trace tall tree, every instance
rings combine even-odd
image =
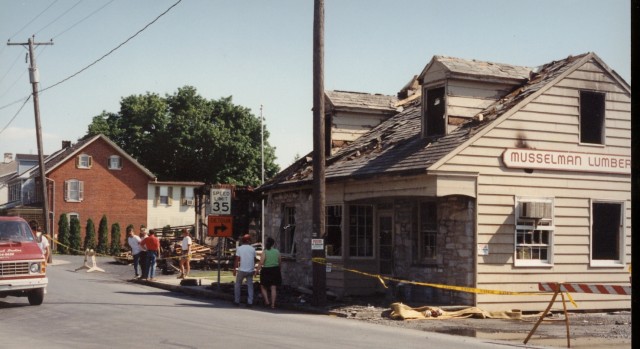
[[[172,95],[161,97],[157,94],[134,95],[122,98],[119,113],[104,112],[93,118],[93,122],[89,125],[87,135],[104,134],[163,180],[201,181],[207,183],[229,183],[243,185],[259,185],[261,178],[261,145],[262,139],[260,118],[252,114],[250,109],[233,104],[231,97],[209,100],[199,95],[194,87],[184,86]],[[265,174],[267,178],[276,174],[279,170],[275,160],[275,148],[268,144],[269,132],[264,130],[264,155]]]

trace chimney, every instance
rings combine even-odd
[[[13,158],[12,153],[4,153],[4,163],[9,163],[13,161]]]
[[[62,149],[65,149],[70,147],[71,145],[71,141],[65,140],[63,140],[62,143]]]

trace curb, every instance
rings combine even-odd
[[[234,301],[234,296],[227,293],[217,291],[211,288],[211,286],[187,286],[175,285],[162,282],[136,279],[127,281],[166,290],[173,292],[186,294],[192,296],[209,299],[220,299],[232,302]],[[344,314],[339,313],[328,310],[306,305],[305,306],[301,306],[290,304],[280,304],[276,309],[296,311],[320,315],[331,315],[333,316],[344,317]]]

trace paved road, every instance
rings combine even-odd
[[[143,285],[127,282],[109,273],[74,271],[83,261],[77,257],[57,257],[54,265],[49,267],[50,284],[42,306],[29,306],[26,298],[0,298],[0,348],[245,348],[256,346],[263,348],[436,348],[476,348],[521,347],[517,344],[446,335],[370,324],[327,316],[296,313],[279,310],[236,308],[229,301],[196,299]]]

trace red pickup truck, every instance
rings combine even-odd
[[[38,305],[42,304],[48,280],[46,276],[46,261],[34,233],[26,221],[19,217],[12,217],[0,216],[0,299],[7,296],[26,297],[31,305]]]

